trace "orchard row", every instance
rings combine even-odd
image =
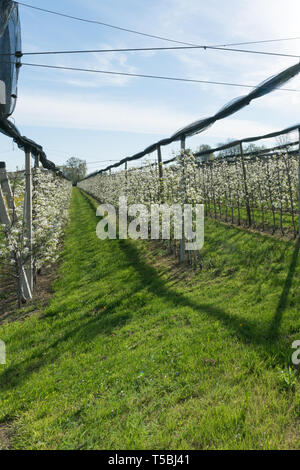
[[[103,173],[82,181],[79,186],[102,202],[117,205],[120,196],[125,195],[128,199],[128,203],[141,203],[145,204],[158,203],[181,203],[204,204],[206,215],[234,224],[252,226],[262,230],[286,232],[296,235],[297,231],[298,203],[298,158],[296,154],[282,152],[276,155],[270,156],[246,157],[238,156],[220,160],[216,159],[201,163],[196,160],[192,153],[179,157],[177,162],[171,166],[163,167],[162,172],[158,172],[158,165],[149,164],[141,168],[119,171],[111,174]]]

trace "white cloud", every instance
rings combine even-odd
[[[198,119],[199,116],[179,111],[171,107],[154,104],[153,105],[138,103],[103,101],[102,97],[85,100],[79,99],[77,95],[59,96],[49,96],[25,95],[19,101],[16,113],[16,118],[19,125],[42,127],[107,131],[153,134],[168,136],[180,128]],[[240,138],[251,135],[262,134],[274,131],[274,127],[258,122],[244,119],[230,118],[218,122],[202,134],[206,137],[215,137],[221,140],[228,137]]]
[[[125,73],[137,73],[137,68],[128,63],[128,55],[121,52],[107,52],[103,53],[75,54],[63,56],[48,56],[48,64],[63,67],[70,67],[91,70],[114,71]],[[132,78],[128,76],[122,76],[97,73],[91,73],[66,70],[62,70],[56,71],[51,71],[58,77],[47,81],[64,84],[82,88],[98,88],[108,86],[123,86],[127,85],[131,82]],[[106,43],[102,43],[91,46],[86,46],[81,49],[87,50],[118,49],[123,47]],[[26,49],[38,53],[38,49],[33,47]],[[40,56],[37,61],[37,64],[41,62]]]
[[[275,127],[262,122],[236,118],[229,118],[224,120],[216,122],[215,125],[208,129],[205,133],[205,137],[212,137],[220,139],[224,139],[233,138],[237,139],[244,138],[249,136],[253,136],[266,134],[277,130]]]
[[[164,7],[160,15],[161,20],[157,28],[164,28],[164,35],[174,37],[174,30],[179,40],[201,44],[214,44],[271,39],[286,37],[300,36],[299,20],[300,16],[300,0],[263,0],[229,0],[225,2],[220,0],[212,0],[204,3],[197,0],[169,0],[161,3]],[[198,51],[177,51],[173,54],[182,64],[185,72],[189,77],[236,82],[256,85],[261,81],[289,66],[297,62],[297,59],[266,56],[230,52],[206,50],[206,52]],[[247,49],[298,54],[300,40],[294,41],[252,45],[241,47]]]
[[[161,134],[173,132],[178,127],[197,119],[197,116],[174,110],[162,105],[145,105],[119,101],[116,102],[105,100],[101,97],[86,97],[83,99],[76,95],[61,96],[29,95],[22,96],[19,100],[15,116],[19,125],[73,129],[81,129],[134,132],[139,133],[154,133]]]

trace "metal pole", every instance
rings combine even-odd
[[[184,166],[185,162],[184,163],[185,151],[185,137],[181,137],[181,171],[182,171],[180,187],[181,196],[182,216],[182,237],[180,243],[180,262],[183,263],[185,259],[185,240],[184,219],[184,215],[185,193],[185,170]]]
[[[33,291],[33,270],[32,247],[32,179],[31,160],[31,156],[30,152],[26,149],[25,156],[25,173],[26,177],[25,196],[24,203],[26,203],[26,207],[25,216],[26,217],[25,224],[25,233],[27,240],[27,246],[29,250],[29,257],[26,270],[28,282],[31,292]]]

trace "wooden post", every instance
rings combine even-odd
[[[35,168],[39,168],[40,160],[40,155],[36,155],[35,158],[35,162],[34,166]]]
[[[5,203],[4,194],[3,194],[1,186],[0,187],[0,223],[7,226],[10,226],[11,223],[8,211]]]
[[[159,178],[162,179],[163,177],[163,170],[162,161],[161,146],[157,146],[157,152],[158,162]]]
[[[27,239],[27,243],[26,245],[29,250],[29,257],[26,270],[27,277],[29,286],[32,293],[33,289],[33,270],[32,247],[32,180],[31,159],[31,155],[30,151],[26,150],[25,155],[25,176],[26,180],[25,191],[24,203],[26,208],[25,213],[25,218],[24,222],[25,226],[25,234]]]
[[[6,166],[4,162],[0,162],[0,182],[5,198],[6,196],[7,204],[9,209],[14,210],[15,208],[13,197],[11,189],[6,170]]]
[[[6,171],[6,166],[4,162],[0,162],[0,223],[6,225],[9,229],[17,220],[14,200],[9,181]],[[17,267],[17,271],[20,278],[20,284],[21,294],[26,301],[32,298],[31,289],[30,289],[25,271],[22,265],[20,257],[16,256]],[[13,211],[13,215],[14,219],[11,221],[9,213],[7,207]],[[5,196],[7,205],[6,207],[4,196]]]
[[[243,150],[242,141],[240,144],[240,150],[242,166],[243,174],[244,186],[246,203],[246,207],[248,222],[250,228],[251,225],[251,211],[250,207],[248,190],[247,183],[247,178],[245,164]]]
[[[158,169],[159,181],[159,193],[160,199],[162,202],[163,188],[163,168],[162,161],[161,146],[158,145],[157,148]]]
[[[185,193],[185,170],[184,166],[185,164],[184,160],[185,156],[185,137],[181,137],[181,171],[182,171],[180,187],[181,196],[182,216],[182,237],[180,241],[180,262],[183,263],[185,259],[185,234],[184,219],[184,215]]]
[[[6,166],[5,162],[0,162],[0,223],[6,225],[10,227],[12,222],[11,221],[8,209],[14,209],[14,202],[9,182],[6,171]]]
[[[125,194],[127,197],[128,187],[128,164],[129,163],[125,162]]]
[[[298,187],[299,185],[298,192],[298,235],[300,239],[300,126],[298,130],[299,136],[299,148],[298,171]]]

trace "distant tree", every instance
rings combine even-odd
[[[197,157],[197,158],[200,162],[202,161],[209,160],[213,160],[215,158],[213,153],[209,152],[208,153],[202,156]],[[198,152],[206,151],[207,150],[211,150],[211,146],[210,145],[202,144],[204,145],[200,145],[197,151]]]
[[[286,145],[288,149],[288,143],[289,145],[292,141],[291,136],[287,134],[283,135],[281,135],[276,137],[276,142],[278,146],[282,146]]]
[[[240,153],[240,149],[239,145],[236,145],[220,151],[218,153],[218,157],[228,157],[236,155]],[[221,143],[218,144],[218,147],[220,147],[224,145],[231,144],[229,143],[236,141],[233,139],[229,139],[225,142]]]
[[[224,157],[238,155],[240,154],[240,147],[241,146],[238,145],[230,147],[228,149],[222,150],[218,153],[218,157]],[[245,153],[249,153],[258,151],[262,151],[266,150],[266,147],[262,145],[262,146],[257,145],[252,143],[251,143],[247,145],[243,144],[243,152]],[[219,147],[230,143],[236,141],[233,139],[229,139],[224,143],[222,143],[218,144]]]
[[[267,148],[263,145],[257,145],[255,144],[251,143],[248,145],[243,147],[244,152],[247,153],[261,151],[265,151]]]
[[[67,177],[71,180],[73,184],[77,184],[78,182],[79,181],[85,177],[87,172],[87,168],[86,161],[79,159],[80,158],[70,157],[72,158],[68,159],[66,163],[63,167],[63,171],[66,176]]]

